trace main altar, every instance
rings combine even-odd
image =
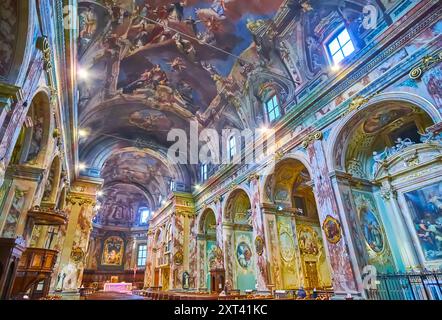
[[[132,285],[131,283],[127,283],[121,282],[123,283],[105,283],[104,286],[104,292],[111,292],[128,293],[132,293]]]

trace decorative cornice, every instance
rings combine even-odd
[[[86,205],[88,205],[95,206],[96,200],[91,197],[91,196],[74,193],[71,192],[67,195],[66,200],[67,202],[73,205],[77,204],[81,206]]]

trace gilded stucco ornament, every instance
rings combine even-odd
[[[88,197],[84,196],[69,194],[68,195],[66,198],[66,201],[74,205],[77,204],[81,206],[86,205],[90,205],[95,206],[95,201],[92,199]]]
[[[74,247],[71,252],[71,256],[72,260],[76,263],[78,263],[82,261],[84,257],[84,251],[79,247]]]
[[[43,36],[44,37],[39,37],[37,40],[37,47],[42,53],[43,54],[44,70],[48,72],[52,67],[51,58],[51,51],[48,39],[47,37]]]
[[[430,69],[431,66],[438,63],[442,61],[442,51],[434,55],[427,55],[423,57],[419,65],[415,67],[410,71],[409,76],[411,79],[416,80],[420,80],[420,79],[425,72]]]
[[[355,96],[350,102],[348,108],[341,116],[342,117],[343,117],[356,110],[358,110],[364,105],[368,103],[372,98],[378,94],[380,93],[378,92],[376,92],[366,97],[359,95]]]
[[[390,200],[396,197],[397,196],[397,192],[393,189],[391,185],[390,185],[385,184],[381,186],[380,193],[381,197],[386,201]]]
[[[173,258],[174,263],[177,265],[181,265],[183,262],[183,254],[181,250],[177,252],[176,252]]]
[[[306,149],[309,145],[315,141],[320,140],[322,140],[323,136],[323,133],[320,131],[316,131],[316,132],[309,134],[304,140],[301,145],[302,147]]]

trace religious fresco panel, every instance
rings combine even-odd
[[[12,203],[10,207],[4,223],[2,233],[2,237],[9,238],[13,238],[15,237],[21,213],[24,207],[26,199],[26,193],[17,188],[16,187],[13,194]]]
[[[425,259],[429,261],[442,260],[442,182],[437,182],[435,183],[424,187],[404,194],[415,230],[414,231],[418,237],[419,243],[424,254]]]
[[[124,240],[120,237],[116,236],[112,236],[104,240],[102,251],[102,255],[101,264],[103,266],[115,266],[119,267],[123,265],[123,261],[125,250],[125,244]]]
[[[389,243],[386,235],[381,216],[378,210],[373,194],[370,192],[353,189],[352,194],[358,221],[365,245],[365,249],[368,255],[368,264],[375,265],[379,272],[390,272],[395,270],[395,268]]]

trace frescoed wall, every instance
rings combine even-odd
[[[282,288],[290,289],[294,289],[299,287],[301,279],[300,280],[301,267],[299,264],[299,257],[298,246],[295,242],[297,238],[293,231],[292,222],[291,218],[282,216],[277,218],[278,224],[278,230],[279,248],[281,263]]]
[[[17,188],[14,191],[12,201],[10,208],[3,225],[2,233],[2,237],[9,238],[14,238],[16,235],[18,225],[20,221],[21,214],[25,203],[25,198],[26,194],[22,191]]]
[[[384,226],[372,193],[364,191],[353,190],[352,193],[356,209],[357,220],[362,231],[363,241],[365,244],[365,249],[368,255],[368,264],[375,265],[379,272],[391,272],[395,270],[395,268],[390,247],[389,241],[386,234]]]
[[[253,250],[252,240],[252,236],[251,232],[237,231],[235,233],[235,249],[234,256],[236,267],[236,288],[243,291],[246,290],[254,290],[256,286],[256,254]]]

